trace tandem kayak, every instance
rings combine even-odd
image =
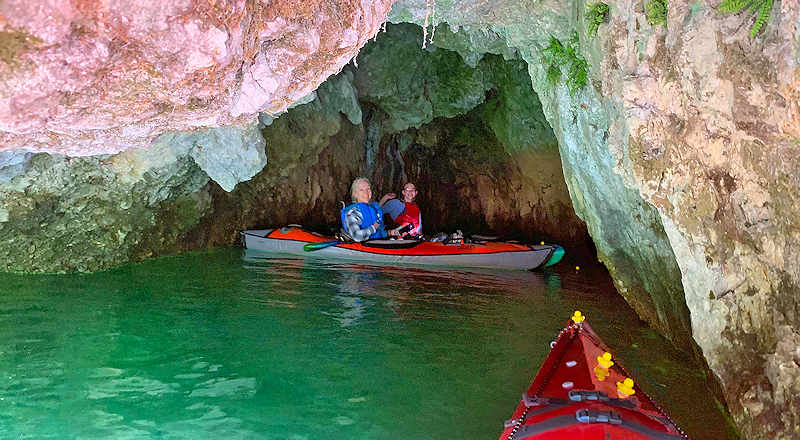
[[[558,440],[562,439],[607,440],[676,440],[688,438],[656,403],[639,388],[617,360],[613,359],[606,346],[586,322],[580,312],[576,312],[566,328],[562,330],[528,389],[499,437],[500,440]]]
[[[278,229],[250,230],[241,232],[243,246],[249,250],[300,255],[309,255],[308,250],[313,250],[313,255],[336,259],[359,260],[380,264],[406,264],[513,269],[533,269],[558,263],[564,254],[564,250],[560,246],[547,244],[537,245],[526,245],[514,243],[489,241],[477,243],[446,244],[442,242],[435,242],[411,240],[369,240],[361,243],[339,242],[332,238],[304,230],[299,227],[286,227]]]

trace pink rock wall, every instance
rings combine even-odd
[[[154,138],[164,132],[251,122],[256,112],[278,113],[315,89],[324,79],[340,70],[381,27],[394,0],[180,0],[165,2],[154,0],[6,0],[0,4],[0,151],[27,150],[66,154],[75,156],[112,153],[132,148],[146,148]]]

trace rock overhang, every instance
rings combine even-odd
[[[319,0],[270,2],[247,0],[160,2],[141,1],[133,7],[125,2],[67,1],[53,2],[11,0],[0,4],[0,41],[11,42],[0,58],[3,99],[0,103],[0,151],[23,150],[80,156],[115,153],[132,148],[148,148],[160,134],[228,126],[247,127],[262,112],[276,115],[317,88],[328,77],[337,72],[356,55],[365,42],[379,31],[393,1],[358,0],[327,2]]]

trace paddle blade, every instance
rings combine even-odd
[[[556,249],[555,250],[545,265],[545,267],[548,267],[553,265],[561,261],[561,260],[565,254],[565,250],[560,246],[556,245]]]
[[[314,251],[339,244],[341,242],[337,241],[329,241],[331,242],[309,243],[303,246],[304,251],[309,252]]]

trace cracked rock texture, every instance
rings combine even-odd
[[[338,72],[379,29],[393,1],[389,0],[302,0],[198,0],[119,2],[92,0],[6,0],[0,4],[0,151],[26,150],[80,156],[114,153],[136,147],[147,147],[159,135],[171,131],[186,131],[230,125],[246,125],[260,112],[276,114],[315,90],[330,75]]]
[[[74,158],[58,155],[28,153],[0,171],[4,181],[0,186],[0,259],[3,271],[88,271],[108,268],[150,256],[186,249],[179,239],[180,233],[191,227],[211,207],[209,193],[204,189],[209,179],[188,154],[163,143],[157,143],[149,150],[132,150],[115,155]],[[7,160],[9,153],[0,153]]]

